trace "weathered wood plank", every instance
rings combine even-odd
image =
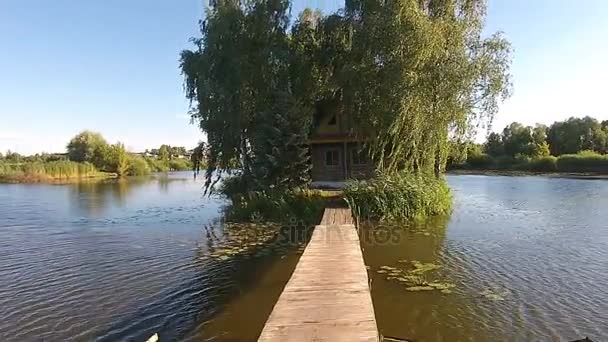
[[[317,226],[294,272],[269,317],[258,341],[266,342],[278,341],[378,341],[378,333],[368,283],[368,276],[362,255],[358,236],[349,209],[327,208],[324,213],[321,225]]]

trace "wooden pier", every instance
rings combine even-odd
[[[377,342],[379,337],[369,288],[367,271],[363,259],[358,235],[349,209],[339,209],[327,208],[320,225],[316,226],[310,241],[267,321],[258,341],[266,342],[273,341],[346,341],[350,342],[359,341]]]

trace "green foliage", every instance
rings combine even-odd
[[[370,153],[381,170],[432,170],[439,172],[444,168],[450,148],[450,138],[457,140],[471,134],[474,123],[485,123],[491,120],[499,101],[509,95],[510,45],[499,33],[481,39],[486,2],[479,0],[458,0],[446,2],[403,0],[386,2],[348,1],[344,10],[325,16],[318,11],[304,10],[288,32],[290,0],[256,0],[248,2],[220,1],[214,3],[201,26],[202,38],[194,40],[197,49],[181,53],[181,68],[185,78],[186,97],[193,102],[192,118],[208,136],[207,186],[212,188],[214,172],[230,170],[235,159],[244,173],[254,179],[253,183],[265,187],[301,186],[308,181],[307,158],[304,141],[318,104],[330,102],[351,115],[353,133],[367,137]],[[281,127],[281,132],[271,129],[271,123]]]
[[[562,155],[557,160],[557,170],[564,172],[589,172],[608,173],[608,155],[601,155],[592,151],[583,151],[578,154]]]
[[[3,160],[0,164],[0,181],[19,182],[45,181],[62,180],[109,176],[106,174],[100,173],[91,163],[80,163],[69,161],[30,162],[14,163]]]
[[[201,168],[205,168],[205,162],[207,158],[208,149],[206,143],[201,141],[193,151],[190,159],[192,166],[193,171],[197,174],[200,172]]]
[[[78,134],[73,138],[70,141],[67,146],[68,157],[70,161],[81,162],[94,162],[95,155],[99,154],[98,150],[107,146],[106,140],[98,133],[85,130]]]
[[[486,169],[491,168],[494,166],[495,162],[494,158],[487,154],[485,154],[481,153],[483,154],[472,155],[468,156],[467,160],[466,161],[468,167],[474,169]]]
[[[192,165],[190,161],[186,159],[170,159],[168,163],[169,167],[169,170],[174,171],[187,171],[192,169]]]
[[[543,141],[539,143],[534,143],[532,150],[532,157],[535,158],[541,158],[550,156],[550,148],[547,142]]]
[[[442,178],[438,178],[433,175],[402,173],[382,173],[373,179],[366,181],[353,181],[348,183],[344,190],[344,195],[354,214],[361,219],[367,219],[376,221],[402,221],[449,213],[451,209],[451,194],[446,181]]]
[[[226,180],[222,188],[222,193],[228,196],[232,199],[232,204],[227,211],[227,219],[231,221],[243,222],[260,221],[268,221],[287,224],[298,224],[302,223],[307,226],[317,224],[321,218],[325,203],[324,199],[318,191],[301,189],[287,190],[281,189],[275,190],[242,192],[242,182],[234,177]]]
[[[164,160],[157,159],[155,158],[146,157],[144,158],[152,172],[165,172],[169,171],[169,165],[168,161]]]
[[[501,135],[497,133],[493,132],[488,135],[488,137],[484,147],[485,152],[490,155],[495,157],[497,156],[504,155],[505,151],[503,140]]]
[[[149,165],[145,159],[139,156],[132,155],[128,157],[128,165],[127,174],[130,176],[143,176],[151,174],[151,169]]]
[[[503,130],[502,137],[502,141],[504,145],[504,150],[505,154],[510,156],[523,155],[529,155],[531,154],[534,141],[532,133],[532,127],[526,126],[516,122],[515,121]]]
[[[565,121],[561,122],[556,122],[549,127],[547,140],[551,148],[551,155],[575,154],[584,150],[592,150],[600,153],[604,153],[608,152],[608,130],[602,127],[602,124],[595,119],[587,116],[583,118],[576,118],[572,117]]]
[[[426,2],[410,0],[384,2],[353,1],[347,5],[347,18],[353,23],[352,54],[353,61],[348,70],[347,85],[344,90],[349,112],[354,114],[359,134],[372,137],[371,146],[372,155],[382,169],[392,171],[400,169],[440,171],[445,162],[449,139],[454,136],[463,137],[470,134],[474,123],[486,124],[496,111],[498,102],[509,95],[509,83],[510,45],[499,33],[485,39],[481,38],[485,5],[483,1]]]
[[[533,159],[526,165],[522,167],[529,171],[542,172],[557,172],[557,158],[553,156],[545,156]]]

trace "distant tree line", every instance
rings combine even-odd
[[[525,126],[518,122],[514,122],[504,128],[501,133],[494,132],[489,134],[485,143],[480,145],[467,143],[466,153],[462,154],[462,144],[456,143],[450,156],[451,167],[489,168],[506,169],[530,169],[539,168],[543,171],[604,171],[604,160],[608,160],[608,120],[600,121],[594,118],[588,116],[581,118],[572,117],[564,121],[558,121],[549,126],[538,124],[534,126]],[[564,164],[564,160],[570,160],[574,158],[581,164],[584,159],[587,165],[578,169],[574,164],[559,168],[560,164]]]
[[[51,178],[63,178],[76,177],[85,170],[89,174],[100,171],[107,173],[113,173],[119,176],[134,176],[145,175],[156,172],[192,170],[192,162],[187,158],[178,158],[187,155],[186,147],[172,147],[168,145],[162,145],[157,151],[158,156],[144,156],[128,152],[123,144],[119,142],[110,145],[100,133],[85,130],[79,133],[68,142],[66,154],[49,154],[45,153],[28,156],[23,156],[9,150],[4,155],[0,153],[0,173],[6,177],[15,175],[22,178],[23,174],[44,179],[51,174]]]

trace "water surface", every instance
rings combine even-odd
[[[582,180],[559,178],[480,176],[450,176],[449,181],[454,193],[454,210],[451,218],[438,218],[411,227],[383,228],[373,236],[368,229],[362,241],[366,262],[372,267],[372,295],[380,329],[384,335],[420,341],[568,341],[588,336],[596,341],[605,341],[608,336],[608,182],[600,180]],[[441,269],[427,273],[430,280],[456,284],[451,294],[443,294],[438,291],[408,292],[403,284],[375,271],[382,265],[411,269],[411,260],[440,265]],[[387,235],[394,239],[387,242]]]
[[[0,318],[0,341],[113,341],[122,340],[143,341],[158,331],[162,341],[191,340],[222,336],[222,325],[215,329],[205,327],[235,298],[257,284],[276,262],[272,256],[251,260],[236,257],[219,260],[207,257],[227,239],[226,226],[221,222],[223,201],[203,196],[202,181],[194,181],[190,172],[148,178],[61,185],[33,184],[0,184]],[[278,259],[286,269],[274,276],[267,300],[257,304],[263,318],[243,322],[242,327],[248,332],[247,339],[259,330],[295,264],[293,257]]]
[[[202,196],[202,182],[193,180],[190,172],[152,178],[63,185],[27,184],[0,185],[0,341],[143,341],[158,331],[162,341],[254,341],[298,260],[298,252],[280,248],[262,258],[236,257],[209,258],[230,239],[233,230],[221,221],[221,211],[226,202]],[[406,227],[363,227],[362,246],[372,279],[372,296],[380,330],[383,335],[419,341],[567,341],[588,336],[595,341],[608,340],[608,181],[533,177],[449,176],[455,202],[453,215]],[[441,266],[427,275],[430,279],[456,285],[449,295],[437,291],[407,292],[404,285],[376,272],[381,266],[411,268],[412,260]]]

